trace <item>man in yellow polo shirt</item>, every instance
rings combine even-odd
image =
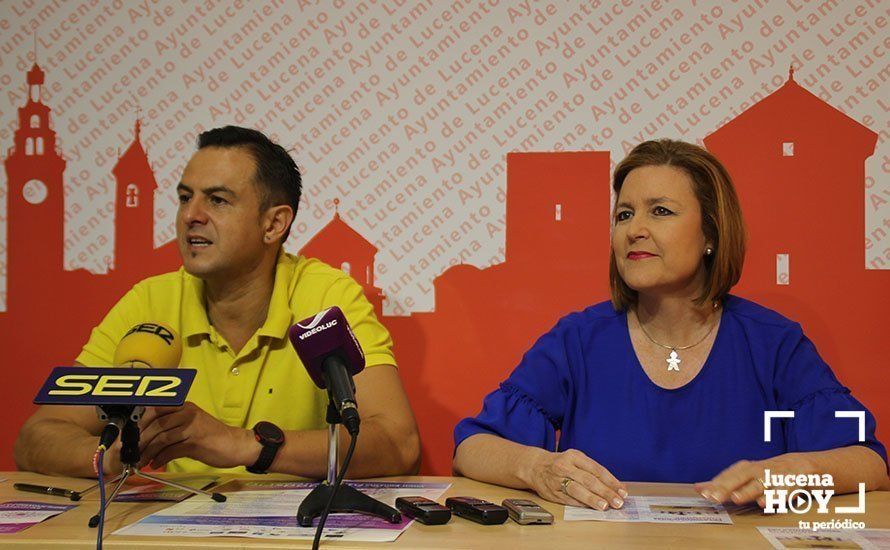
[[[117,303],[94,331],[76,361],[81,365],[111,365],[116,346],[130,328],[142,322],[164,322],[182,336],[182,366],[199,370],[184,407],[148,409],[140,422],[142,463],[177,471],[277,472],[323,478],[327,465],[326,393],[313,384],[287,338],[289,326],[335,304],[343,310],[366,355],[366,369],[354,378],[362,415],[362,432],[348,473],[354,478],[417,472],[420,457],[418,431],[395,366],[390,335],[377,319],[360,286],[346,274],[319,261],[290,255],[282,250],[300,201],[300,172],[286,151],[257,131],[228,126],[206,132],[199,137],[198,149],[184,170],[178,190],[177,238],[183,260],[181,270],[140,281]],[[64,475],[92,475],[91,459],[103,426],[91,408],[43,406],[24,425],[15,446],[15,460],[21,469]],[[116,445],[106,456],[105,470],[111,475],[120,471]],[[283,435],[283,446],[267,441]]]

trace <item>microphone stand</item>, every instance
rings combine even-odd
[[[339,437],[339,429],[342,419],[332,400],[329,401],[326,417],[329,435],[327,479],[319,483],[301,503],[297,513],[297,519],[300,526],[305,527],[311,527],[314,519],[322,514],[333,490],[338,471]],[[382,518],[391,523],[399,523],[402,518],[400,513],[395,509],[349,485],[343,483],[338,490],[331,505],[330,513],[343,512],[358,512]]]
[[[197,489],[141,471],[137,468],[140,458],[139,442],[140,436],[140,431],[137,423],[128,417],[120,433],[122,446],[120,452],[120,456],[123,467],[123,471],[112,479],[108,480],[105,484],[116,483],[110,495],[101,505],[100,512],[89,519],[89,527],[96,527],[99,522],[100,514],[105,511],[117,495],[127,480],[131,477],[138,477],[198,495],[208,496],[217,502],[225,502],[228,498],[220,493]],[[70,500],[80,500],[82,496],[98,488],[100,484],[96,484],[72,496]]]

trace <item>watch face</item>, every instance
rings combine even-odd
[[[284,439],[284,432],[278,427],[270,422],[262,421],[255,425],[254,430],[257,437],[261,442],[276,443],[283,443]]]

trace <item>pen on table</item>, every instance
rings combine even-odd
[[[77,491],[66,489],[47,486],[29,484],[25,483],[14,483],[14,488],[22,491],[66,497],[72,499],[77,495]]]

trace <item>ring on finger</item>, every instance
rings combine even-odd
[[[574,481],[572,478],[568,477],[564,477],[562,481],[561,482],[561,487],[560,485],[561,492],[567,496],[570,496],[568,492],[567,488],[569,484],[570,483]]]
[[[755,481],[760,484],[762,490],[765,490],[766,488],[764,480],[761,478],[755,478]]]

